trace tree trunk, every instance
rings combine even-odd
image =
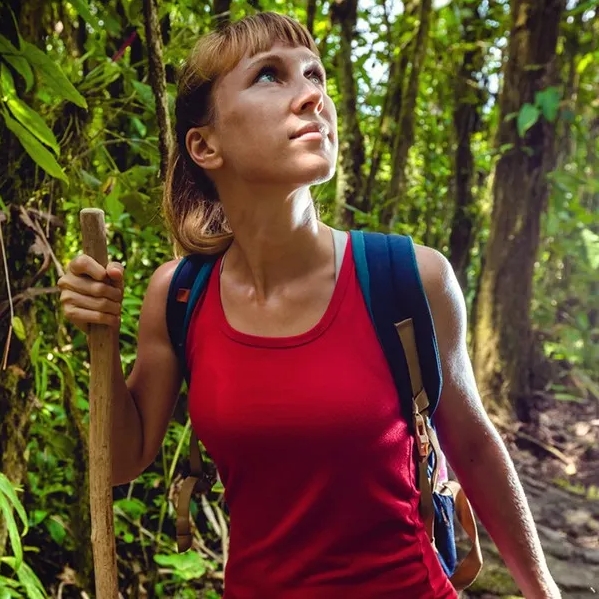
[[[369,172],[363,193],[362,205],[364,210],[368,211],[372,209],[376,181],[383,156],[390,149],[400,115],[407,71],[410,57],[410,52],[405,48],[401,48],[395,57],[391,58],[387,83],[387,91],[382,109],[379,132],[373,143]],[[403,39],[405,33],[412,23],[418,5],[417,1],[405,2],[405,10],[396,39]]]
[[[339,129],[339,164],[337,174],[336,203],[341,221],[346,226],[351,227],[354,221],[353,212],[345,206],[361,209],[360,200],[362,196],[363,174],[363,167],[365,158],[364,143],[362,133],[360,129],[357,111],[357,94],[352,61],[352,41],[354,37],[357,17],[357,0],[336,0],[331,7],[331,20],[333,24],[339,23],[341,31],[339,51],[336,58],[338,72],[339,88],[341,98],[339,112],[343,116]]]
[[[307,0],[306,13],[306,27],[312,37],[314,34],[314,24],[316,16],[317,8],[316,0]]]
[[[513,146],[500,157],[496,167],[493,190],[494,200],[489,237],[485,252],[474,334],[474,365],[483,401],[490,408],[513,406],[518,410],[525,405],[529,391],[531,327],[529,314],[533,272],[540,236],[540,222],[548,196],[547,174],[554,168],[555,158],[554,144],[555,126],[541,117],[522,139],[518,136],[515,119],[505,119],[508,115],[519,112],[524,103],[534,102],[534,93],[552,84],[555,70],[554,63],[561,16],[566,0],[513,0],[512,5],[512,24],[504,82],[500,103],[500,125],[497,138],[497,147]]]
[[[476,208],[474,195],[472,190],[474,174],[474,160],[471,145],[472,134],[479,128],[483,96],[475,75],[480,71],[483,54],[482,44],[475,44],[485,23],[478,13],[478,2],[465,2],[465,8],[470,11],[463,24],[464,42],[469,45],[465,52],[455,84],[455,104],[453,119],[456,138],[456,147],[454,171],[455,199],[455,209],[452,220],[449,244],[449,258],[462,289],[467,288],[467,269],[474,238],[473,234]]]
[[[155,100],[156,112],[159,134],[160,168],[161,175],[164,179],[167,168],[172,137],[171,122],[168,107],[168,100],[166,90],[166,76],[163,58],[162,37],[155,0],[143,0],[143,8],[149,69],[149,77]]]
[[[414,117],[421,71],[425,60],[428,44],[430,24],[432,15],[432,0],[421,0],[419,12],[419,27],[412,47],[411,64],[405,92],[402,99],[398,125],[393,142],[391,157],[391,177],[388,188],[385,205],[382,212],[381,221],[389,224],[392,229],[397,216],[398,204],[404,200],[406,181],[406,170],[409,151],[414,142]]]

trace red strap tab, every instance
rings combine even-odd
[[[182,288],[177,291],[176,300],[177,302],[186,303],[189,299],[190,293],[190,289],[186,289]]]

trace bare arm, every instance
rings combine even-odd
[[[166,319],[166,307],[168,290],[177,262],[173,261],[160,266],[151,278],[144,300],[139,321],[137,357],[131,373],[127,380],[127,387],[136,405],[143,433],[141,441],[140,468],[136,476],[148,466],[155,458],[161,445],[176,404],[182,381],[182,374],[168,334]],[[121,429],[121,434],[127,435],[126,429]],[[118,434],[114,427],[113,433]]]
[[[441,254],[428,248],[417,247],[417,260],[435,324],[444,381],[441,400],[435,414],[440,440],[449,461],[480,519],[496,544],[512,575],[526,597],[533,599],[558,599],[560,593],[549,572],[528,503],[511,459],[504,444],[483,407],[476,385],[466,343],[466,309],[462,293],[451,266]]]
[[[69,320],[85,331],[89,323],[99,323],[107,325],[113,329],[113,342],[115,346],[112,383],[113,387],[112,433],[113,485],[122,484],[135,478],[153,461],[160,447],[176,402],[182,379],[177,360],[171,345],[166,326],[166,302],[169,285],[176,265],[175,261],[164,264],[152,275],[144,300],[139,323],[137,359],[130,377],[125,381],[122,368],[118,342],[123,283],[123,269],[119,264],[111,263],[105,269],[88,256],[79,256],[70,263],[66,273],[59,281],[64,312]]]

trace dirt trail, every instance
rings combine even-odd
[[[560,588],[564,599],[599,599],[599,501],[586,499],[555,486],[538,481],[528,475],[520,475],[525,488],[552,574]],[[494,545],[483,530],[482,539],[485,562],[485,566],[479,578],[470,590],[463,594],[464,598],[477,598],[491,599],[521,596],[501,560]]]

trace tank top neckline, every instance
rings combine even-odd
[[[268,348],[289,348],[307,344],[318,338],[328,329],[335,319],[346,292],[352,269],[352,258],[351,243],[348,239],[339,274],[329,303],[320,320],[310,329],[297,335],[281,337],[271,337],[255,335],[242,332],[232,327],[226,317],[221,299],[220,272],[222,256],[218,259],[213,271],[213,279],[206,294],[212,297],[207,301],[216,307],[216,315],[220,330],[229,338],[239,343],[249,346]]]

